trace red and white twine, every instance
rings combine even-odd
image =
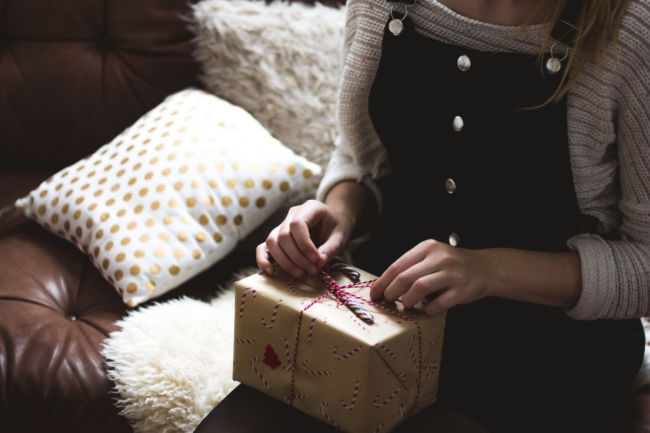
[[[358,398],[360,387],[360,382],[356,380],[354,387],[353,394],[350,403],[348,404],[342,399],[341,398],[341,403],[344,409],[348,410],[349,411],[355,408],[357,398]]]
[[[249,292],[252,293],[252,297],[255,298],[256,296],[256,290],[250,287],[244,290],[242,296],[240,304],[239,317],[243,317],[245,302],[247,296]]]
[[[363,345],[359,345],[354,348],[348,352],[342,355],[339,355],[338,352],[337,346],[333,346],[333,353],[336,359],[340,361],[346,360],[362,350],[363,349]]]
[[[262,324],[265,328],[269,329],[273,328],[275,324],[277,313],[280,305],[283,301],[284,300],[279,300],[275,306],[272,312],[271,318],[269,323],[267,324],[263,317],[261,320]]]

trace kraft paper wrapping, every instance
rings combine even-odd
[[[351,433],[374,433],[387,432],[436,400],[445,318],[445,313],[432,317],[418,311],[398,309],[394,304],[382,303],[392,310],[413,318],[420,324],[419,329],[415,323],[371,305],[363,304],[365,309],[374,315],[374,324],[365,324],[346,307],[337,303],[334,296],[327,296],[304,311],[304,309],[324,292],[314,284],[296,280],[280,270],[277,277],[256,274],[235,283],[236,298],[233,378],[292,406],[341,430]],[[369,287],[345,289],[350,292],[369,300]],[[335,273],[334,278],[341,285],[350,283],[344,276]],[[361,271],[361,281],[376,279],[373,275]],[[303,310],[299,335],[296,337],[301,310]],[[291,394],[292,375],[294,383],[292,399]],[[296,361],[292,362],[295,351]]]

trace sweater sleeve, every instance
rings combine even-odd
[[[578,319],[614,318],[619,319],[650,315],[650,0],[638,0],[631,3],[620,31],[619,38],[615,93],[616,105],[614,111],[615,148],[617,164],[609,175],[612,183],[619,183],[610,189],[616,199],[609,202],[616,208],[615,230],[622,240],[611,241],[594,234],[581,234],[568,240],[569,248],[577,250],[580,256],[582,277],[582,292],[576,305],[567,312],[572,317]],[[600,164],[601,172],[608,169],[607,164]],[[594,172],[594,182],[598,182],[598,173]],[[601,209],[603,214],[607,213],[607,209]]]

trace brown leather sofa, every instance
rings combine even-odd
[[[102,342],[128,310],[117,295],[79,250],[29,221],[12,204],[57,170],[93,152],[169,94],[197,83],[198,67],[191,57],[191,34],[182,16],[188,14],[187,0],[0,0],[0,432],[68,432],[85,431],[118,433],[132,431],[125,419],[119,416],[100,350]],[[234,269],[253,260],[251,252],[238,252],[162,299],[188,295],[204,299],[214,294],[214,282],[223,280]],[[637,394],[632,420],[635,432],[650,432],[650,389]]]

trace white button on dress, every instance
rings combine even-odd
[[[455,247],[459,244],[460,240],[459,236],[455,233],[451,233],[449,236],[449,245],[453,246],[451,247]]]
[[[457,62],[457,66],[459,70],[464,72],[465,71],[469,70],[471,66],[471,62],[470,58],[466,55],[462,55],[458,57]]]
[[[461,132],[464,127],[464,121],[462,117],[460,116],[455,116],[452,123],[453,130],[456,132]]]
[[[457,187],[455,182],[452,178],[448,178],[445,182],[445,187],[446,191],[450,194],[453,194],[456,190]]]

